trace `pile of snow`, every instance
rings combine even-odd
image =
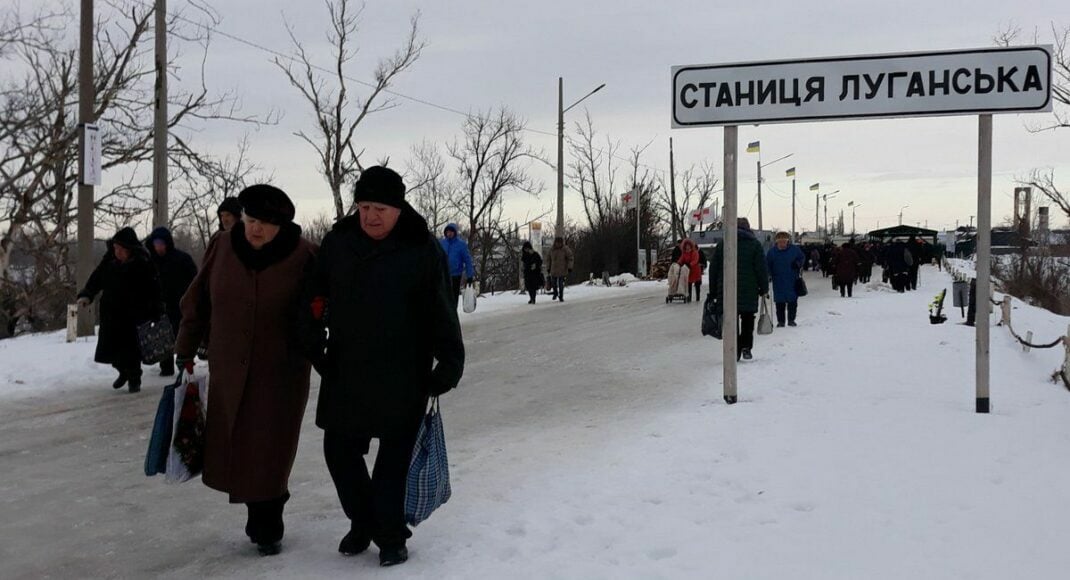
[[[462,309],[458,310],[462,325],[469,320],[479,320],[489,316],[495,316],[512,312],[522,309],[539,308],[551,308],[560,303],[552,300],[552,293],[541,291],[537,294],[536,305],[528,305],[529,295],[525,292],[508,291],[500,293],[481,295],[477,302],[477,310],[472,313],[464,313]],[[582,303],[614,296],[625,295],[646,289],[658,283],[653,281],[641,282],[633,276],[626,274],[615,278],[629,282],[625,284],[615,284],[609,287],[602,286],[599,280],[596,285],[580,284],[566,287],[564,294],[566,303],[578,302]]]

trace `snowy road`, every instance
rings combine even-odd
[[[468,318],[464,330],[470,357],[462,387],[442,400],[454,487],[454,499],[414,532],[411,561],[400,569],[380,570],[373,555],[344,559],[334,550],[347,527],[321,455],[322,434],[308,417],[292,481],[283,555],[260,559],[242,533],[244,510],[196,482],[174,487],[141,474],[146,439],[162,379],[149,380],[141,397],[113,392],[93,374],[80,391],[4,401],[0,413],[0,570],[2,578],[75,577],[158,577],[681,578],[1061,578],[1070,565],[1070,464],[1070,395],[1043,381],[1048,361],[1011,349],[1002,330],[993,330],[993,415],[972,414],[972,331],[964,326],[926,324],[926,304],[948,279],[925,268],[921,291],[904,295],[857,287],[854,300],[841,300],[818,275],[809,278],[812,291],[800,308],[800,327],[757,338],[754,362],[740,364],[740,404],[728,408],[720,399],[720,342],[698,337],[699,304],[664,306],[662,285],[603,291],[561,304],[526,305]]]

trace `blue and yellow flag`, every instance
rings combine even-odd
[[[752,153],[756,153],[760,151],[760,141],[756,141],[748,144],[745,152]]]
[[[793,167],[786,170],[786,176],[793,177],[796,175],[796,169],[797,168]]]
[[[819,190],[819,183],[815,183],[810,186],[810,191],[815,191]]]

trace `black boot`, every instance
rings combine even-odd
[[[270,542],[268,543],[262,543],[257,545],[258,553],[262,556],[271,556],[278,555],[281,551],[281,542]]]
[[[129,384],[128,389],[130,393],[139,393],[141,389],[141,377],[134,377],[129,379]]]
[[[387,567],[401,564],[407,561],[408,557],[408,551],[403,543],[399,546],[394,546],[381,549],[379,557],[381,567]]]
[[[337,551],[346,556],[351,556],[360,554],[364,552],[369,548],[371,541],[367,535],[352,529],[341,541]]]
[[[742,358],[745,360],[752,360],[753,357],[750,348],[745,348],[743,349],[742,350]]]
[[[121,388],[126,385],[128,379],[124,372],[120,372],[118,378],[113,382],[112,387],[117,390]]]

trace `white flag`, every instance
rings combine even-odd
[[[621,195],[621,202],[625,209],[634,209],[638,207],[638,204],[640,189],[637,187],[632,190]]]

